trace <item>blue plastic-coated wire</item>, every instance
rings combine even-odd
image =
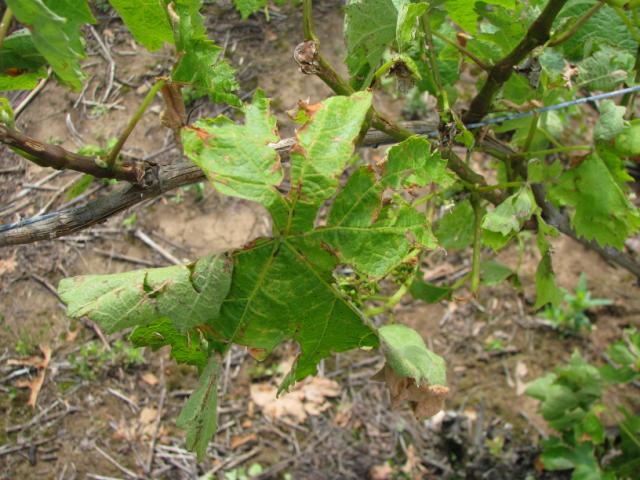
[[[542,107],[528,111],[515,113],[485,120],[481,122],[472,123],[465,125],[467,129],[475,129],[486,126],[502,123],[508,121],[529,117],[534,115],[562,109],[581,104],[598,101],[640,91],[640,85],[634,86],[605,93],[585,97],[548,106]]]

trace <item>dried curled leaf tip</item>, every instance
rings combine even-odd
[[[413,378],[402,377],[395,372],[389,365],[386,365],[371,379],[385,382],[389,389],[391,397],[391,407],[395,409],[400,407],[404,402],[408,402],[416,418],[422,419],[430,417],[442,410],[444,406],[444,401],[449,393],[449,388],[442,385],[431,385],[425,384],[418,386]]]
[[[442,409],[449,390],[446,384],[446,371],[444,359],[428,349],[419,333],[407,326],[396,324],[381,327],[378,331],[381,342],[381,347],[387,362],[381,371],[372,378],[375,380],[384,381],[390,389],[392,408],[397,408],[405,401],[409,403],[416,417],[423,418],[432,416]]]

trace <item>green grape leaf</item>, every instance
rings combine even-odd
[[[535,279],[536,289],[536,301],[534,307],[536,310],[546,305],[546,304],[559,305],[563,299],[563,293],[558,287],[555,280],[555,275],[553,271],[552,261],[550,253],[546,252],[543,256],[537,267]]]
[[[515,274],[513,270],[507,266],[496,261],[485,261],[480,264],[480,274],[482,283],[489,286],[498,284],[506,280]]]
[[[68,305],[68,314],[75,319],[87,315],[109,333],[129,327],[145,325],[161,317],[169,317],[177,330],[183,331],[195,326],[204,324],[218,313],[223,300],[229,291],[231,279],[231,267],[228,259],[219,255],[209,255],[192,264],[133,271],[108,275],[88,275],[62,279],[57,290],[61,298]]]
[[[222,48],[207,38],[203,17],[199,12],[202,5],[202,0],[189,0],[187,4],[180,2],[175,5],[175,12],[179,18],[174,20],[174,34],[177,53],[179,59],[173,70],[172,79],[177,82],[191,84],[197,91],[201,91],[209,95],[213,102],[223,102],[238,106],[240,105],[240,101],[232,92],[240,88],[235,78],[235,71],[225,60],[222,56]]]
[[[633,74],[632,74],[635,58],[631,53],[607,46],[604,46],[592,55],[581,61],[578,65],[578,84],[591,90],[614,90],[620,83],[627,82],[633,82]]]
[[[383,182],[378,182],[373,172],[365,166],[353,173],[345,187],[337,196],[329,214],[326,226],[317,230],[323,239],[344,263],[352,264],[359,270],[371,276],[380,278],[388,273],[403,260],[415,244],[432,249],[436,247],[436,240],[425,222],[425,216],[410,206],[382,206]]]
[[[81,33],[80,28],[83,23],[95,23],[94,19],[85,0],[73,2],[69,0],[60,1],[26,0],[7,0],[7,6],[11,8],[17,20],[30,27],[32,43],[38,51],[49,63],[58,77],[74,89],[81,89],[83,77],[80,65],[80,59],[84,57],[84,44]]]
[[[0,123],[8,126],[11,128],[15,128],[15,115],[10,101],[5,97],[0,97]]]
[[[279,141],[277,133],[276,120],[269,110],[269,102],[261,91],[257,91],[252,104],[244,105],[245,125],[236,125],[223,115],[213,120],[200,120],[192,126],[183,127],[182,138],[185,155],[203,170],[214,187],[223,194],[251,200],[271,209],[283,201],[282,195],[275,188],[283,180],[283,172],[278,154],[269,144]]]
[[[623,131],[626,123],[624,117],[627,108],[623,106],[618,106],[611,100],[605,100],[600,103],[600,116],[594,128],[594,138],[597,140],[609,140],[615,137]]]
[[[115,9],[131,32],[135,40],[151,51],[159,50],[165,43],[173,44],[174,40],[171,26],[164,2],[156,0],[108,0]],[[178,3],[182,5],[194,3],[194,0],[180,0]]]
[[[603,160],[596,152],[588,156],[578,167],[566,171],[560,178],[558,184],[550,189],[550,193],[557,202],[575,208],[571,221],[578,235],[588,240],[596,240],[601,246],[610,245],[619,249],[623,248],[624,242],[629,236],[640,229],[640,214],[637,209],[626,196]]]
[[[640,124],[635,119],[630,125],[623,129],[623,131],[618,134],[614,142],[616,150],[620,152],[621,155],[626,156],[640,156]]]
[[[386,48],[393,43],[396,37],[398,12],[393,0],[352,0],[345,6],[345,37],[347,45],[347,54],[346,63],[352,76],[358,75],[366,71],[362,84],[366,84],[379,64]]]
[[[402,3],[399,9],[396,27],[396,40],[400,51],[408,49],[411,45],[414,35],[418,19],[426,12],[429,6],[427,3],[422,2],[420,3]]]
[[[217,402],[218,398],[217,385],[220,369],[220,362],[217,355],[212,355],[202,373],[196,390],[190,396],[177,418],[176,425],[187,431],[186,445],[189,450],[195,450],[199,461],[204,460],[207,447],[217,428]]]
[[[366,324],[362,314],[351,305],[335,287],[332,273],[336,265],[335,257],[316,244],[306,241],[304,237],[280,237],[280,239],[260,240],[250,247],[234,253],[234,271],[231,291],[222,306],[220,314],[208,323],[220,340],[262,349],[267,353],[287,339],[293,339],[300,345],[300,353],[291,371],[280,388],[285,390],[292,383],[316,372],[316,366],[319,361],[333,353],[361,347],[372,347],[377,345],[377,337],[371,328]]]
[[[236,8],[240,13],[243,20],[247,19],[250,15],[264,8],[268,4],[267,0],[234,0],[234,4]]]
[[[504,248],[508,244],[515,234],[504,235],[498,232],[494,232],[489,230],[483,229],[482,232],[482,241],[483,245],[487,246],[497,252]]]
[[[47,61],[35,47],[31,33],[26,28],[13,33],[4,40],[2,48],[0,50],[0,91],[21,90],[26,90],[33,89],[41,79],[46,77],[47,73],[46,69]]]
[[[325,227],[315,230],[344,263],[352,264],[363,273],[379,278],[387,274],[402,261],[412,248],[417,246],[432,249],[438,245],[425,220],[425,216],[409,205],[388,202],[383,206],[383,193],[416,185],[424,185],[442,180],[442,158],[437,154],[432,154],[427,140],[416,137],[411,137],[390,149],[379,176],[367,167],[361,167],[354,172],[341,192],[337,195],[329,213]]]
[[[161,317],[146,325],[136,327],[128,338],[137,347],[149,347],[155,350],[167,345],[171,346],[171,357],[179,363],[189,364],[197,366],[202,369],[207,364],[208,354],[207,350],[203,345],[200,336],[200,332],[194,330],[190,330],[183,333],[176,330],[171,319],[167,317]]]
[[[0,73],[6,73],[10,69],[17,69],[20,71],[36,71],[47,65],[47,61],[37,49],[34,44],[32,35],[30,31],[26,29],[22,29],[13,33],[5,39],[2,47],[0,50]]]
[[[292,207],[286,229],[291,232],[308,230],[312,227],[319,207],[336,192],[339,182],[339,178],[354,152],[355,143],[371,105],[372,95],[368,92],[358,92],[348,97],[340,96],[332,97],[319,104],[306,106],[308,122],[296,131],[296,143],[291,151],[291,189],[289,196]]]
[[[619,49],[634,55],[638,45],[624,23],[616,13],[614,9],[607,5],[603,5],[600,9],[565,42],[560,46],[570,60],[577,60],[589,55],[595,50],[608,47]],[[556,21],[561,23],[564,19],[572,22],[586,12],[596,2],[580,0],[569,3],[558,16]]]
[[[511,75],[510,77],[504,85],[502,92],[502,98],[520,105],[530,100],[534,97],[534,92],[528,80],[522,75]]]
[[[461,202],[457,203],[455,207],[441,218],[437,225],[435,234],[441,246],[447,249],[456,249],[461,250],[471,245],[474,238],[474,232],[475,218],[473,208],[469,200],[466,199]]]
[[[562,470],[568,470],[574,468],[574,463],[572,459],[572,452],[570,447],[565,444],[562,440],[556,437],[551,437],[542,441],[541,444],[543,451],[540,457],[545,470],[553,471]]]
[[[420,272],[414,279],[409,290],[412,297],[430,304],[437,303],[441,301],[450,299],[453,291],[451,288],[438,286],[429,282],[425,282],[422,278],[422,273]]]
[[[36,87],[38,83],[41,79],[46,77],[46,70],[43,69],[37,72],[30,72],[21,74],[16,76],[6,75],[0,75],[0,91],[23,90],[30,90]]]
[[[479,17],[476,8],[476,0],[447,0],[444,4],[445,9],[453,21],[469,33],[475,34],[477,30],[477,25]],[[487,0],[483,3],[498,5],[515,10],[516,5],[516,1],[504,0]]]
[[[563,171],[563,167],[561,162],[557,160],[550,164],[549,164],[542,160],[536,159],[532,159],[527,166],[528,171],[527,178],[532,183],[553,183],[560,177]]]
[[[523,187],[516,193],[506,199],[492,211],[487,213],[482,222],[482,227],[486,230],[504,235],[519,231],[524,221],[528,220],[535,211],[535,201],[532,193],[529,187]]]
[[[389,151],[381,175],[381,181],[384,186],[396,189],[401,188],[424,187],[433,184],[447,188],[455,183],[455,176],[450,173],[447,168],[447,162],[438,151],[432,151],[431,145],[425,138],[418,136],[413,136],[392,147]]]
[[[449,0],[444,3],[445,8],[451,19],[463,29],[470,33],[476,33],[477,29],[478,15],[475,10],[475,0]]]
[[[447,386],[445,360],[428,349],[419,333],[407,326],[400,324],[391,324],[383,326],[378,329],[381,345],[387,364],[400,376],[413,379],[418,387],[424,384]]]
[[[391,324],[379,328],[378,332],[380,339],[381,349],[385,356],[386,363],[383,369],[373,378],[385,381],[390,389],[393,408],[408,400],[417,418],[430,417],[442,409],[444,400],[450,390],[446,385],[446,371],[444,359],[428,349],[419,333],[405,325],[397,324]]]

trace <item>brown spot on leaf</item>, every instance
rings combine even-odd
[[[189,125],[183,128],[185,128],[194,131],[198,136],[204,143],[208,143],[208,140],[213,136],[203,129],[196,127],[192,125]]]

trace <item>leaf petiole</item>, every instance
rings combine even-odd
[[[153,85],[132,117],[125,129],[119,137],[117,142],[111,150],[105,160],[108,168],[113,169],[117,158],[120,152],[133,130],[148,108],[154,99],[159,90],[165,85],[165,79],[160,79]]]

